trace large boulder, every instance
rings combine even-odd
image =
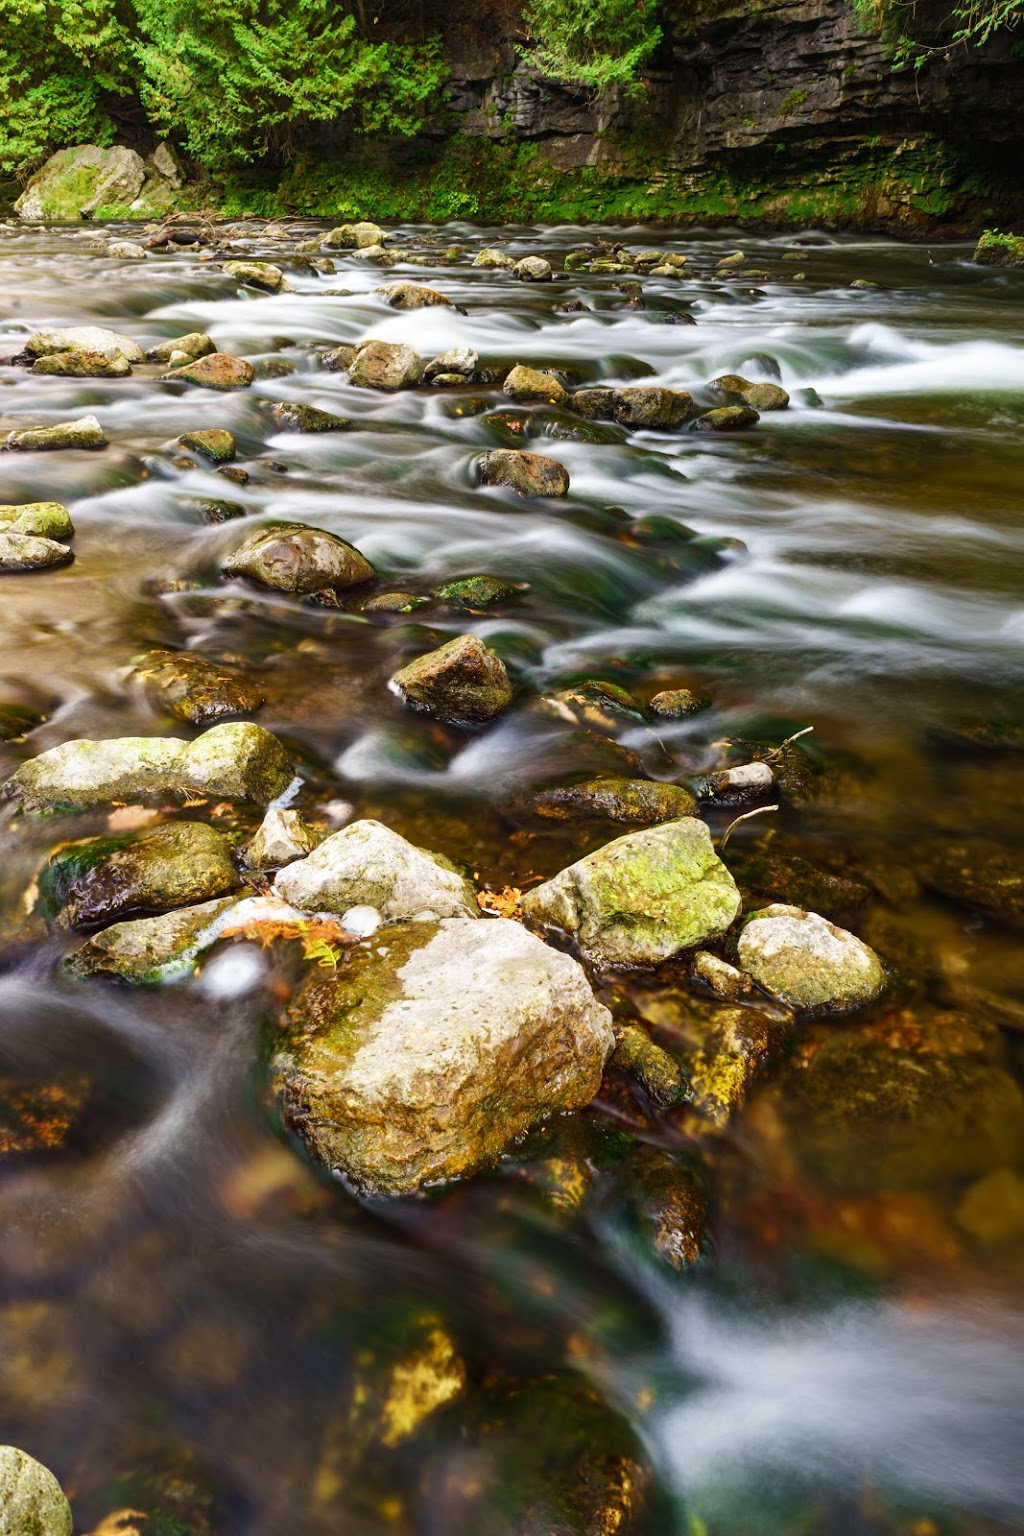
[[[72,927],[87,928],[131,912],[160,911],[194,905],[236,890],[241,885],[226,838],[206,823],[179,821],[116,837],[94,838],[65,845],[52,856],[39,878],[40,896],[47,914]]]
[[[422,376],[423,366],[420,358],[413,348],[404,344],[379,341],[369,341],[359,347],[348,369],[350,382],[357,386],[392,392],[418,384]]]
[[[620,388],[594,387],[578,390],[571,398],[572,408],[589,419],[617,421],[625,426],[636,429],[673,429],[682,425],[694,412],[693,398],[688,392],[653,386],[629,386]]]
[[[69,741],[26,762],[4,783],[2,793],[25,811],[56,811],[156,796],[166,799],[184,795],[266,804],[282,793],[292,781],[293,773],[283,746],[269,731],[248,722],[218,724],[192,742],[174,738],[124,738]]]
[[[738,938],[739,963],[765,991],[800,1012],[847,1012],[875,1001],[885,985],[885,974],[877,955],[857,937],[815,913],[792,906],[773,904],[751,915]]]
[[[391,687],[413,708],[451,724],[473,724],[491,719],[507,708],[513,697],[512,685],[503,661],[474,635],[462,635],[407,664],[391,678]]]
[[[142,363],[144,355],[140,346],[131,336],[100,326],[82,326],[44,329],[29,336],[24,345],[24,355],[33,360],[56,354],[72,353],[81,351],[101,354],[111,359],[121,355],[130,363]]]
[[[32,366],[32,373],[36,375],[76,378],[98,378],[107,379],[129,377],[132,371],[131,366],[124,356],[118,353],[111,357],[101,353],[80,349],[63,353],[52,353],[36,359]]]
[[[543,258],[532,256],[527,256],[514,263],[512,270],[521,281],[552,281],[552,269],[550,263]]]
[[[768,381],[753,382],[740,375],[728,374],[713,379],[708,387],[714,392],[728,397],[735,396],[747,406],[758,412],[786,409],[790,402],[790,395],[779,384]]]
[[[382,823],[370,819],[357,822],[330,836],[299,862],[290,863],[276,876],[275,889],[292,906],[309,913],[327,912],[342,916],[354,907],[372,907],[386,924],[423,917],[478,917],[474,888],[465,875],[444,857],[414,846]]]
[[[14,205],[18,215],[24,222],[73,221],[94,216],[102,218],[133,217],[131,206],[139,196],[146,179],[145,163],[133,149],[117,145],[105,150],[93,145],[83,145],[59,151],[50,157],[31,179]]]
[[[224,264],[224,272],[244,285],[269,293],[279,293],[284,285],[284,274],[280,267],[270,263],[249,261],[229,261]]]
[[[740,911],[740,895],[733,878],[715,852],[707,825],[692,816],[623,836],[595,851],[528,893],[523,900],[523,912],[530,923],[573,935],[587,961],[602,967],[637,967],[655,965],[726,931]]]
[[[549,457],[521,450],[507,449],[495,449],[484,454],[478,463],[481,484],[513,488],[522,495],[553,497],[564,496],[568,491],[570,482],[568,473],[561,463]]]
[[[331,533],[304,525],[285,525],[261,530],[248,539],[223,562],[222,571],[228,576],[242,576],[262,586],[285,592],[308,595],[326,591],[335,592],[360,585],[374,578],[374,569],[356,548]]]
[[[0,1536],[72,1536],[73,1524],[71,1509],[58,1481],[46,1467],[19,1449],[9,1446],[0,1446]]]
[[[447,919],[439,924],[415,923],[377,933],[369,945],[360,945],[332,971],[313,974],[294,1000],[277,1038],[271,1076],[286,1122],[301,1138],[314,1158],[371,1194],[408,1195],[427,1185],[462,1177],[497,1159],[521,1134],[552,1115],[587,1104],[596,1092],[614,1040],[609,1012],[596,1001],[581,967],[509,920]]]
[[[368,221],[360,221],[354,224],[347,224],[337,227],[324,236],[322,242],[323,247],[341,249],[367,249],[380,245],[390,238],[380,226]]]

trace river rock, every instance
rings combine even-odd
[[[222,569],[227,576],[242,576],[262,586],[285,592],[308,595],[326,591],[340,591],[363,584],[375,576],[374,568],[352,545],[328,532],[303,525],[286,525],[264,528],[248,539],[223,562]]]
[[[280,869],[310,855],[323,838],[323,833],[307,824],[298,811],[271,805],[253,837],[241,850],[243,861],[248,868],[257,870]]]
[[[446,351],[428,362],[424,370],[424,379],[433,380],[449,376],[464,382],[471,377],[477,367],[479,360],[478,353],[468,346],[461,346]]]
[[[114,241],[106,246],[106,255],[111,258],[125,260],[146,260],[148,253],[145,248],[136,242],[128,241]]]
[[[570,482],[568,473],[563,465],[550,457],[515,449],[495,449],[484,454],[479,462],[479,475],[482,484],[509,487],[524,495],[551,497],[564,496],[568,491]]]
[[[75,928],[87,928],[134,911],[160,911],[193,905],[238,889],[240,882],[226,838],[205,823],[178,821],[118,837],[95,838],[66,845],[53,855],[39,878],[40,893],[46,913]]]
[[[631,967],[655,965],[726,931],[740,911],[740,894],[728,870],[715,853],[708,827],[693,816],[622,836],[589,855],[523,896],[523,912],[530,923],[572,934],[586,960],[601,967]]]
[[[876,954],[858,938],[814,913],[776,903],[749,916],[737,943],[740,964],[765,991],[799,1012],[845,1012],[865,1006],[877,999],[885,984],[884,970]]]
[[[72,1536],[73,1522],[70,1506],[56,1478],[45,1466],[15,1447],[0,1445],[0,1536]]]
[[[699,951],[692,957],[690,973],[692,979],[722,1001],[736,1001],[749,995],[752,990],[752,981],[750,976],[711,952]]]
[[[376,820],[361,820],[326,838],[300,862],[290,863],[276,878],[275,889],[287,902],[307,913],[329,912],[341,916],[354,907],[375,908],[383,922],[390,923],[419,918],[478,917],[475,890],[462,871],[443,856],[418,848]]]
[[[676,785],[619,777],[592,779],[578,784],[550,789],[536,794],[530,802],[531,810],[548,819],[569,822],[591,818],[642,826],[647,826],[697,814],[697,802],[687,789]]]
[[[678,1164],[671,1156],[655,1147],[636,1142],[616,1171],[615,1181],[627,1209],[631,1211],[658,1256],[678,1273],[698,1262],[705,1241],[708,1219],[707,1202],[693,1173]]]
[[[506,601],[518,595],[515,588],[497,578],[481,574],[457,579],[436,587],[431,594],[435,599],[472,611],[481,611],[499,602]]]
[[[749,1007],[718,1007],[705,1017],[700,1035],[686,1059],[686,1069],[690,1087],[690,1104],[701,1118],[717,1128],[724,1128],[744,1106],[753,1086],[779,1057],[790,1031],[791,1020]]]
[[[229,896],[154,916],[115,923],[96,934],[65,958],[62,968],[71,975],[104,977],[139,985],[154,985],[190,974],[200,954],[214,943],[223,917],[237,906],[236,897]]]
[[[141,656],[135,663],[129,677],[140,685],[152,707],[177,719],[200,725],[208,725],[232,715],[247,714],[259,708],[264,701],[259,689],[235,669],[212,663],[193,653],[153,650]]]
[[[284,282],[284,275],[280,267],[270,263],[247,261],[229,261],[224,264],[224,273],[245,285],[270,293],[276,293],[280,291]]]
[[[177,440],[180,445],[199,454],[204,458],[217,465],[228,463],[234,459],[236,452],[236,442],[233,434],[226,429],[211,428],[183,433]]]
[[[75,529],[66,508],[60,503],[49,501],[23,504],[0,504],[0,531],[31,535],[44,539],[63,540],[73,536]]]
[[[201,797],[267,804],[287,789],[294,775],[282,744],[271,733],[249,721],[216,725],[192,742],[174,738],[118,738],[106,740],[75,739],[25,762],[3,785],[3,794],[25,811],[66,810],[119,801],[130,803],[142,797],[168,798],[189,793]]]
[[[541,402],[564,406],[569,400],[568,392],[554,374],[517,364],[507,375],[502,386],[505,394],[516,402]]]
[[[694,429],[699,432],[721,433],[745,430],[754,426],[760,420],[757,411],[745,406],[724,406],[712,409],[699,416],[694,424]]]
[[[214,354],[217,349],[212,339],[205,333],[187,333],[181,337],[168,339],[149,349],[145,355],[147,361],[168,363],[192,361]]]
[[[300,402],[281,402],[274,407],[274,418],[287,430],[303,433],[317,433],[344,430],[351,426],[351,421],[335,414]]]
[[[775,775],[770,765],[764,761],[756,761],[737,765],[711,775],[705,781],[702,787],[702,796],[720,805],[740,805],[754,802],[771,793],[775,784]]]
[[[570,402],[573,409],[590,419],[613,420],[632,429],[673,429],[679,427],[694,413],[693,397],[687,392],[652,386],[629,386],[620,388],[596,387],[576,391]]]
[[[1024,924],[1024,871],[1014,850],[994,840],[974,836],[968,842],[944,838],[925,850],[918,866],[921,880],[927,887],[960,906],[975,910],[1017,928]]]
[[[73,558],[73,552],[65,545],[45,537],[40,537],[0,528],[0,573],[20,573],[50,569],[69,563]]]
[[[645,1030],[635,1025],[627,1025],[619,1031],[614,1052],[611,1059],[614,1065],[640,1083],[655,1104],[666,1107],[678,1101],[684,1091],[685,1081],[679,1065],[669,1053],[653,1041]]]
[[[349,367],[349,380],[353,385],[392,392],[419,384],[422,374],[422,361],[413,348],[405,344],[371,341],[359,347]]]
[[[580,966],[507,919],[471,921],[459,918],[380,931],[370,946],[360,946],[332,972],[312,976],[297,996],[281,1028],[271,1072],[286,1121],[316,1159],[372,1194],[400,1195],[466,1175],[498,1158],[525,1131],[552,1115],[587,1104],[597,1091],[614,1040],[608,1011],[596,1001]]]
[[[144,360],[141,346],[130,336],[99,326],[82,326],[41,330],[32,334],[25,343],[24,355],[35,360],[49,355],[81,351],[101,354],[111,359],[121,355],[130,363],[139,363]]]
[[[513,269],[516,264],[513,258],[498,248],[486,247],[476,254],[471,264],[475,267],[489,269]]]
[[[44,426],[15,430],[9,433],[4,444],[7,450],[32,452],[68,449],[93,449],[107,446],[108,440],[97,418],[93,415],[87,415],[74,421]]]
[[[101,218],[133,217],[132,205],[142,191],[146,177],[144,161],[134,150],[121,145],[105,149],[93,145],[79,145],[53,154],[32,177],[15,203],[17,214],[24,222],[57,221],[72,222],[98,213]]]
[[[507,708],[513,697],[512,685],[503,662],[474,635],[462,635],[407,664],[391,678],[391,687],[413,708],[449,724],[470,724],[490,720]]]
[[[717,393],[738,396],[746,405],[759,412],[786,409],[790,403],[790,397],[787,391],[774,382],[753,382],[739,375],[723,375],[711,381],[708,388]]]
[[[650,708],[653,713],[663,719],[681,719],[700,712],[710,707],[711,699],[700,696],[688,689],[680,688],[661,691],[650,699]]]
[[[51,353],[36,359],[31,370],[34,375],[45,375],[76,378],[123,378],[131,375],[131,366],[123,354],[117,353],[110,357],[102,353],[79,349],[63,353]]]
[[[642,707],[629,691],[621,686],[602,679],[588,678],[545,698],[544,702],[561,717],[585,726],[611,734],[621,729],[623,723],[645,723],[645,715]]]
[[[162,377],[166,379],[180,380],[200,387],[223,392],[230,392],[250,387],[255,377],[254,369],[249,362],[226,353],[213,352],[183,366],[176,367]]]
[[[409,282],[396,282],[375,289],[392,308],[403,310],[413,310],[434,306],[451,307],[453,302],[440,292],[427,286]]]
[[[360,221],[354,224],[347,224],[337,227],[324,236],[322,242],[323,247],[345,249],[367,249],[377,246],[382,246],[390,238],[380,226],[368,221]]]
[[[1018,234],[1002,233],[992,230],[986,230],[979,239],[972,257],[974,263],[998,267],[1024,267],[1024,236]]]
[[[512,270],[521,281],[537,282],[542,281],[550,281],[552,277],[552,268],[549,262],[542,258],[534,256],[528,256],[514,263]]]

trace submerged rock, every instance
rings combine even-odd
[[[391,678],[391,687],[413,708],[449,724],[472,724],[492,719],[509,706],[513,696],[512,685],[503,661],[474,635],[462,635],[407,664]]]
[[[264,528],[248,539],[223,562],[222,571],[229,576],[242,576],[263,586],[285,592],[310,595],[324,591],[338,591],[361,585],[375,577],[374,569],[361,553],[345,541],[328,532],[303,525],[286,525]]]
[[[70,1506],[56,1478],[45,1466],[15,1447],[0,1445],[0,1536],[72,1536],[73,1522]]]
[[[508,920],[448,919],[438,924],[418,923],[378,933],[371,946],[360,946],[332,972],[312,976],[295,999],[279,1033],[271,1071],[285,1123],[299,1135],[313,1157],[371,1194],[408,1195],[429,1184],[460,1178],[495,1160],[524,1132],[554,1113],[586,1104],[597,1091],[613,1039],[609,1014],[594,998],[581,967]]]
[[[274,407],[274,417],[287,429],[302,433],[317,433],[343,430],[352,426],[350,421],[333,413],[298,402],[281,402]]]
[[[214,942],[220,919],[236,905],[235,896],[230,896],[155,916],[117,923],[95,935],[64,959],[64,970],[71,975],[105,977],[139,985],[155,985],[186,973],[192,969],[200,953]]]
[[[167,379],[180,380],[200,387],[222,392],[230,392],[248,388],[256,377],[252,365],[247,361],[225,353],[213,352],[183,366],[176,367],[163,377]]]
[[[497,578],[485,575],[459,578],[433,589],[432,597],[471,610],[480,610],[517,596],[516,589]]]
[[[926,886],[947,899],[967,908],[978,910],[1015,927],[1024,923],[1024,872],[1015,853],[1000,843],[985,838],[975,838],[968,842],[943,840],[928,848],[919,864],[918,873]]]
[[[76,420],[53,425],[14,430],[8,434],[4,445],[8,451],[42,451],[66,449],[93,449],[107,446],[108,440],[97,418],[90,414]]]
[[[627,1025],[619,1033],[611,1060],[615,1066],[637,1080],[656,1104],[665,1107],[677,1102],[684,1090],[685,1082],[681,1069],[673,1057],[650,1038],[646,1031],[635,1025]]]
[[[224,273],[234,278],[243,284],[270,293],[280,292],[284,283],[284,274],[280,268],[270,263],[246,261],[230,261],[224,264]]]
[[[667,1154],[652,1146],[638,1144],[633,1146],[616,1172],[616,1185],[622,1192],[625,1202],[660,1258],[678,1272],[695,1265],[705,1244],[708,1216],[706,1200],[694,1176]]]
[[[180,445],[197,453],[214,464],[225,464],[234,459],[236,452],[236,442],[233,434],[226,429],[210,428],[183,433],[177,440]]]
[[[536,813],[549,819],[564,821],[592,818],[643,826],[652,825],[697,814],[697,803],[689,791],[680,786],[636,779],[608,777],[543,791],[533,797],[529,805]]]
[[[412,347],[403,344],[378,341],[372,341],[360,346],[348,367],[349,379],[353,385],[392,392],[419,384],[423,369],[422,360]]]
[[[29,336],[23,351],[27,358],[37,359],[53,354],[67,354],[81,351],[100,354],[108,358],[123,357],[130,363],[143,362],[143,353],[139,343],[129,336],[101,326],[81,326],[40,330]]]
[[[711,699],[698,695],[689,689],[681,688],[661,691],[650,699],[650,709],[656,715],[664,719],[677,719],[686,718],[710,707]]]
[[[568,393],[558,378],[554,374],[517,364],[507,375],[503,384],[503,392],[516,402],[543,402],[558,405],[565,405],[569,399]]]
[[[724,1001],[735,1001],[750,994],[752,990],[752,981],[749,975],[709,951],[699,951],[693,957],[690,970],[691,978],[706,988],[716,997]]]
[[[258,870],[278,869],[308,857],[323,839],[323,831],[308,825],[298,811],[273,806],[268,809],[260,826],[252,838],[240,851],[245,867]]]
[[[12,531],[0,527],[0,573],[22,573],[50,569],[67,564],[74,558],[70,547],[51,539]]]
[[[354,907],[374,908],[386,924],[427,916],[436,919],[453,917],[476,918],[478,914],[474,888],[463,872],[443,856],[415,846],[377,820],[361,820],[326,838],[300,862],[291,863],[276,877],[275,890],[294,907],[309,913],[328,912],[341,916]]]
[[[75,928],[87,928],[134,911],[160,911],[193,905],[236,890],[241,885],[225,837],[204,823],[179,821],[119,837],[95,838],[67,845],[52,856],[39,879],[41,898],[49,915]]]
[[[25,811],[55,811],[155,796],[167,798],[182,794],[265,804],[280,795],[292,781],[292,769],[281,742],[262,727],[246,722],[217,724],[193,742],[174,738],[118,738],[107,740],[80,739],[67,742],[24,763],[3,785],[3,794]]]
[[[31,370],[34,375],[46,375],[77,378],[121,378],[130,376],[133,370],[127,359],[120,353],[109,356],[99,352],[80,349],[62,353],[50,353],[35,360]]]
[[[24,534],[51,540],[63,540],[72,537],[75,531],[69,514],[64,506],[58,502],[47,501],[23,504],[0,504],[0,531]]]
[[[801,1012],[847,1012],[867,1005],[877,999],[885,984],[885,974],[876,953],[855,936],[814,913],[777,903],[749,916],[737,942],[740,963],[758,985],[785,1004]]]
[[[414,310],[426,307],[452,307],[452,301],[440,292],[427,286],[408,282],[397,282],[374,289],[391,307],[402,310]]]
[[[767,1068],[777,1060],[789,1033],[790,1020],[749,1007],[715,1008],[707,1019],[701,1037],[686,1058],[692,1107],[703,1119],[720,1128],[728,1124],[745,1104],[751,1089]]]
[[[262,705],[264,697],[257,687],[234,669],[212,663],[193,653],[155,650],[146,653],[136,661],[129,676],[140,684],[152,706],[176,718],[196,724],[209,724],[231,715],[250,713]]]
[[[739,912],[741,898],[731,875],[716,855],[707,826],[692,816],[618,838],[523,896],[523,912],[529,922],[568,933],[576,939],[585,958],[598,966],[627,967],[655,965],[728,929]]]
[[[550,497],[564,496],[568,491],[570,482],[568,473],[563,465],[552,458],[522,450],[496,449],[485,453],[478,464],[481,484],[510,487],[523,495]]]

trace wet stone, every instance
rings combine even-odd
[[[58,1481],[46,1467],[19,1449],[9,1446],[0,1446],[0,1536],[72,1536],[73,1524],[71,1509]]]
[[[515,401],[523,403],[540,402],[563,405],[568,402],[569,396],[561,382],[554,374],[517,364],[507,375],[502,386],[505,394]]]
[[[323,237],[322,246],[329,248],[352,249],[368,249],[382,244],[390,238],[380,226],[370,221],[360,221],[353,224],[346,224],[337,227]]]
[[[741,805],[756,802],[770,794],[774,786],[774,774],[770,765],[762,760],[754,763],[737,765],[709,776],[702,787],[702,797],[721,805]]]
[[[699,416],[694,424],[694,429],[699,432],[724,433],[745,430],[754,426],[760,420],[757,411],[745,406],[724,406],[712,409]]]
[[[693,956],[690,969],[691,978],[709,991],[717,998],[724,1001],[735,1001],[750,994],[752,990],[752,982],[750,976],[709,951],[700,951]]]
[[[526,257],[514,263],[512,270],[521,281],[528,282],[550,281],[552,277],[552,269],[550,263],[540,257]]]
[[[194,905],[237,889],[240,883],[226,838],[204,823],[179,821],[121,837],[92,839],[69,845],[53,855],[39,879],[41,898],[48,915],[75,928],[88,928],[130,912],[159,911]]]
[[[199,454],[204,458],[217,465],[228,463],[235,457],[236,451],[235,439],[232,433],[225,429],[211,428],[191,431],[181,435],[177,440],[180,445]]]
[[[623,723],[644,723],[645,715],[641,705],[624,687],[600,679],[586,679],[551,696],[550,703],[563,716],[585,725],[607,731],[611,733],[622,727]]]
[[[202,522],[209,525],[218,525],[229,521],[241,519],[248,516],[248,509],[242,504],[236,502],[220,499],[212,499],[197,503],[197,510]]]
[[[284,275],[281,269],[273,264],[261,262],[230,261],[224,264],[224,272],[244,285],[270,293],[280,292],[284,282]]]
[[[771,382],[753,382],[739,375],[723,375],[711,381],[708,387],[716,393],[737,396],[748,406],[758,412],[781,410],[789,407],[790,395],[779,384]]]
[[[295,810],[273,806],[268,810],[260,826],[250,841],[241,849],[241,856],[246,868],[258,870],[280,869],[308,856],[323,840],[323,831],[307,824],[299,812]]]
[[[410,592],[399,591],[376,594],[363,604],[363,613],[409,613],[428,602],[427,598]]]
[[[147,361],[155,363],[169,363],[193,361],[216,352],[216,345],[206,333],[188,333],[180,337],[168,339],[149,349],[145,355]]]
[[[689,689],[681,688],[661,691],[651,698],[649,706],[653,714],[664,719],[684,719],[710,708],[712,701],[708,697],[699,695]]]
[[[335,414],[308,405],[295,402],[282,402],[274,407],[274,417],[284,428],[302,433],[317,433],[343,430],[352,426],[350,421]]]
[[[375,577],[373,567],[352,545],[330,533],[303,525],[286,525],[264,528],[247,540],[223,562],[222,569],[227,576],[243,576],[263,587],[306,596],[326,591],[339,591],[361,585]]]
[[[427,307],[451,307],[452,301],[440,292],[429,287],[408,282],[398,282],[377,288],[373,291],[380,294],[391,307],[400,310],[415,310]]]
[[[616,1172],[616,1185],[656,1254],[675,1271],[680,1272],[696,1264],[706,1240],[708,1213],[703,1191],[694,1175],[667,1154],[651,1146],[635,1145]]]
[[[167,379],[178,380],[200,387],[221,392],[230,392],[248,388],[252,383],[255,376],[253,367],[249,362],[225,353],[216,352],[201,357],[195,361],[174,369],[163,377]]]
[[[519,450],[495,449],[485,454],[478,463],[481,482],[486,485],[505,486],[518,491],[521,495],[552,497],[564,496],[569,490],[569,475],[563,465],[549,457]]]
[[[492,719],[507,708],[513,698],[513,689],[504,663],[475,636],[463,635],[407,664],[392,677],[391,686],[410,707],[450,724],[472,724]]]
[[[444,376],[456,376],[464,382],[471,377],[477,367],[479,360],[478,353],[468,346],[460,346],[440,354],[429,362],[424,369],[424,376],[428,381]]]
[[[67,564],[73,559],[72,551],[65,545],[51,539],[0,529],[0,574],[13,574],[47,570]]]
[[[121,355],[130,363],[143,362],[143,351],[134,338],[100,326],[85,326],[44,330],[34,333],[26,341],[24,352],[29,358],[38,358],[53,354],[64,354],[77,351],[102,354],[108,357]]]
[[[390,392],[417,385],[421,379],[423,368],[420,356],[410,347],[405,344],[371,341],[359,347],[348,367],[350,381],[353,385]]]
[[[593,819],[643,826],[652,825],[697,814],[697,803],[689,791],[680,786],[636,779],[608,777],[542,791],[530,800],[530,809],[547,819],[570,822]]]
[[[154,650],[146,653],[135,662],[129,677],[141,686],[152,707],[175,718],[195,724],[207,725],[229,716],[249,713],[263,705],[263,695],[256,686],[235,669],[212,663],[193,653]]]
[[[31,370],[34,375],[49,375],[76,378],[123,378],[131,375],[132,369],[127,359],[120,352],[110,356],[103,353],[80,349],[62,353],[50,353],[35,360]]]
[[[7,450],[32,452],[68,449],[95,449],[107,446],[108,440],[97,418],[93,415],[87,415],[74,421],[47,426],[19,429],[9,432],[4,444]]]
[[[476,254],[471,264],[474,267],[490,269],[511,269],[515,267],[515,260],[499,248],[485,247]]]
[[[157,985],[186,975],[193,971],[199,955],[212,942],[220,919],[235,906],[235,896],[229,896],[154,916],[117,923],[103,929],[65,957],[62,967],[67,974],[80,977],[93,976],[138,985]]]
[[[17,533],[58,541],[68,539],[74,535],[74,528],[68,511],[61,503],[47,501],[23,504],[0,504],[0,531]]]
[[[670,1054],[652,1040],[646,1031],[635,1025],[626,1025],[619,1033],[611,1060],[615,1066],[639,1082],[653,1102],[660,1106],[668,1106],[678,1101],[686,1086],[681,1068]]]
[[[1007,847],[988,839],[978,838],[969,841],[944,841],[928,849],[919,863],[918,874],[928,888],[960,906],[977,910],[1015,927],[1024,924],[1024,871],[1016,854]]]
[[[470,610],[481,610],[517,596],[517,589],[495,577],[480,575],[460,578],[435,588],[432,594],[433,598]]]

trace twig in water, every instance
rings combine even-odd
[[[758,807],[744,813],[734,819],[725,830],[718,847],[719,857],[724,852],[733,829],[742,822],[765,813],[777,811],[780,807],[776,804]]]

